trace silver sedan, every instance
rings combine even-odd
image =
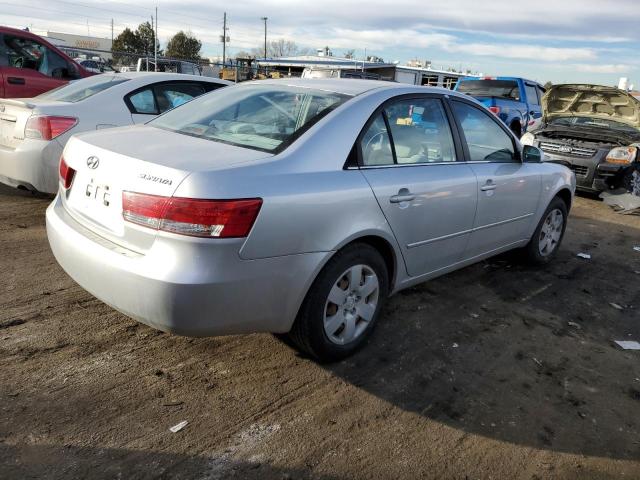
[[[100,74],[75,81],[31,99],[0,99],[0,182],[14,187],[47,193],[56,193],[58,189],[58,163],[65,144],[72,135],[83,132],[147,122],[155,117],[200,95],[232,83],[222,80],[199,76],[149,72]]]
[[[537,263],[550,262],[560,246],[575,188],[573,172],[560,165],[542,162],[542,153],[535,147],[524,147],[490,112],[469,97],[446,90],[363,80],[326,80],[268,80],[232,86],[201,97],[145,125],[77,135],[69,141],[60,162],[60,191],[47,212],[47,233],[53,253],[67,273],[92,294],[127,315],[156,328],[183,335],[201,336],[258,332],[286,333],[301,350],[325,362],[345,357],[362,345],[379,319],[385,300],[395,292],[508,250],[519,248],[525,258]]]

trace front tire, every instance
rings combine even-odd
[[[342,359],[352,354],[362,346],[373,330],[388,295],[389,287],[388,271],[384,259],[374,247],[364,243],[355,243],[338,252],[325,266],[314,281],[302,305],[292,328],[288,335],[290,341],[299,349],[322,362],[330,362]]]
[[[562,199],[555,197],[548,206],[529,243],[524,249],[524,253],[526,260],[533,264],[542,265],[549,263],[556,255],[564,236],[567,223],[568,212],[566,204]]]

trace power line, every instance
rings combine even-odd
[[[66,21],[65,23],[75,25],[81,26],[86,29],[86,23],[82,23],[70,21]],[[5,15],[13,17],[25,19],[25,15],[5,14]],[[44,21],[50,20],[48,18],[38,17],[31,15],[31,18],[34,19]],[[95,29],[100,30],[107,31],[111,30],[107,27],[94,27]],[[45,31],[48,28],[44,28]]]
[[[61,3],[77,6],[83,7],[84,8],[100,10],[105,11],[111,13],[118,13],[141,18],[147,18],[146,14],[144,15],[136,13],[129,12],[107,8],[90,5],[74,2],[67,0],[56,0],[56,2]]]
[[[84,18],[91,18],[95,19],[104,20],[104,17],[98,17],[90,15],[82,14],[75,12],[71,12],[59,10],[55,10],[41,7],[37,7],[38,10],[51,12],[54,13],[58,13],[68,15],[78,16]],[[16,8],[21,8],[25,9],[27,8],[32,9],[30,8],[37,8],[26,5],[23,5],[5,2],[0,2],[0,5],[4,5]],[[30,11],[29,15],[22,15],[25,16],[32,16],[32,11]]]

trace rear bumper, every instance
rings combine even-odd
[[[256,332],[285,332],[289,330],[310,284],[329,253],[312,253],[253,260],[242,260],[238,255],[243,239],[218,240],[177,238],[170,234],[159,234],[150,250],[144,255],[123,248],[90,232],[70,216],[57,196],[46,212],[47,235],[55,258],[66,272],[80,285],[99,299],[128,316],[157,329],[187,336],[208,336]]]
[[[0,145],[0,182],[15,187],[23,187],[45,193],[56,193],[58,188],[58,162],[63,150],[62,146],[57,140],[47,141],[26,139],[15,150]]]

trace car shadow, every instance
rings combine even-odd
[[[133,479],[189,479],[198,478],[215,480],[231,478],[260,480],[267,479],[301,479],[312,478],[322,480],[337,480],[341,478],[331,475],[310,475],[306,470],[279,468],[258,460],[251,462],[236,461],[225,454],[218,456],[194,455],[119,448],[105,448],[48,445],[43,446],[25,445],[13,446],[0,444],[0,478],[11,479],[44,478],[51,479],[112,479],[116,478]]]
[[[19,197],[28,198],[41,199],[46,200],[50,200],[54,198],[56,194],[51,194],[35,191],[29,190],[25,188],[16,188],[0,183],[0,196],[12,197],[21,198]]]
[[[640,289],[628,286],[639,281],[640,258],[632,248],[633,239],[640,238],[640,230],[592,220],[579,228],[590,228],[589,237],[570,226],[558,256],[550,265],[536,268],[520,264],[515,253],[503,255],[402,292],[391,298],[368,345],[355,356],[340,363],[326,366],[333,374],[392,404],[463,431],[503,441],[542,449],[621,459],[640,459],[640,371],[637,352],[624,352],[612,340],[640,338]],[[590,251],[591,261],[576,257],[576,252]]]

